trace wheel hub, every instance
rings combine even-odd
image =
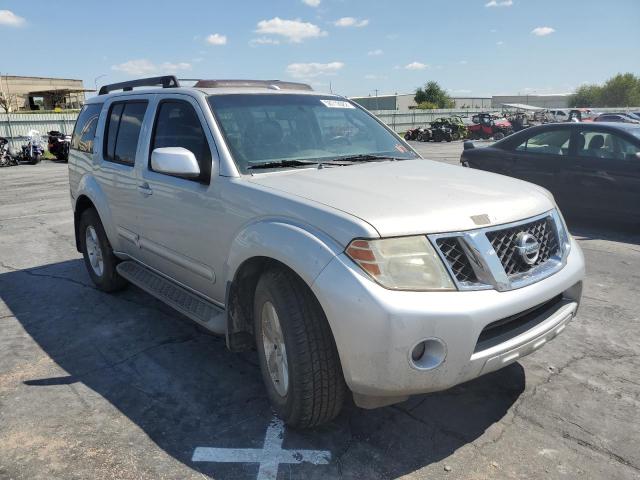
[[[98,240],[97,232],[93,226],[88,226],[85,233],[85,241],[86,249],[90,264],[95,274],[100,277],[103,275],[104,269],[103,253]]]
[[[277,312],[273,304],[267,301],[263,304],[261,315],[262,338],[265,358],[268,371],[274,387],[278,394],[283,397],[288,393],[289,379],[288,364],[284,339]]]

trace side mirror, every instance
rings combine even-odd
[[[470,140],[466,140],[463,144],[463,149],[466,150],[474,149],[475,147],[474,143]]]
[[[151,156],[151,166],[153,171],[169,175],[191,179],[199,178],[200,173],[199,165],[193,153],[187,149],[180,147],[165,147],[154,149]]]

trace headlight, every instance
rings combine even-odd
[[[425,236],[414,236],[372,240],[353,240],[346,250],[346,254],[356,263],[373,279],[386,288],[400,290],[417,290],[421,291],[436,290],[455,290],[455,287],[441,260]]]

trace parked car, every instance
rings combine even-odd
[[[468,141],[461,157],[461,165],[503,174],[541,185],[552,192],[563,211],[568,214],[584,216],[594,219],[606,219],[640,224],[640,126],[622,123],[597,123],[586,123],[548,124],[530,128],[485,148],[475,148]]]
[[[581,250],[568,232],[551,195],[538,186],[497,175],[424,160],[408,144],[374,116],[344,97],[314,92],[308,85],[275,81],[200,80],[192,88],[181,87],[175,77],[158,77],[105,86],[83,106],[73,133],[69,163],[69,178],[77,247],[96,287],[109,293],[132,282],[214,333],[224,335],[231,351],[255,349],[272,408],[289,424],[308,428],[336,417],[349,390],[360,407],[373,408],[400,402],[415,394],[442,390],[508,365],[556,337],[577,313],[585,267]]]
[[[604,113],[595,118],[594,122],[616,122],[623,123],[640,124],[640,120],[635,118],[635,115],[631,115],[624,113]]]
[[[554,121],[559,122],[569,122],[573,121],[584,122],[589,122],[594,121],[598,114],[591,110],[587,108],[576,108],[572,109],[560,109],[548,110]]]

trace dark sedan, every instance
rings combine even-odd
[[[617,123],[553,123],[530,128],[509,136],[488,147],[476,148],[468,140],[460,160],[463,166],[485,170],[511,176],[543,186],[553,193],[563,213],[595,218],[635,223],[640,223],[640,125]]]

